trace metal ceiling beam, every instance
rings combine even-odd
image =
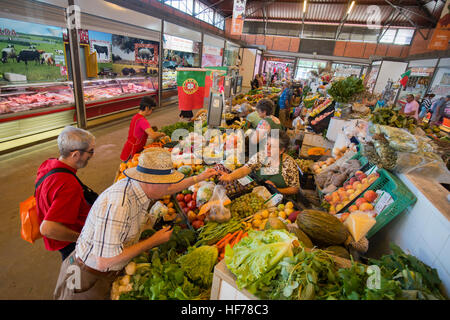
[[[407,16],[404,12],[404,8],[397,6],[391,3],[390,1],[386,0],[385,1],[385,2],[392,6],[396,10],[401,13],[402,16],[406,18],[409,23],[416,28],[416,29],[423,38],[425,40],[427,40],[429,35],[429,33],[428,32],[427,36],[424,36],[420,29],[420,28],[411,18]],[[405,10],[405,11],[409,11],[410,10]]]
[[[337,40],[341,32],[343,26],[349,15],[348,11],[351,0],[349,0],[347,3],[347,8],[345,9],[345,13],[342,19],[341,20],[339,25],[336,31],[335,38],[335,40]]]
[[[340,23],[340,21],[331,21],[313,20],[309,20],[305,19],[303,24],[314,24],[321,25],[338,26]],[[267,20],[270,24],[270,22],[274,23],[295,24],[302,24],[304,21],[297,19],[274,19],[268,18]],[[367,28],[367,24],[358,22],[352,21],[347,20],[345,24],[348,26],[356,27],[360,27]],[[399,23],[391,26],[391,27],[402,28],[411,28],[410,24],[407,22],[403,23]],[[249,18],[245,21],[258,22],[264,22],[263,18]],[[384,26],[380,25],[380,29]]]
[[[198,14],[199,15],[205,11],[212,8],[221,3],[225,1],[226,0],[221,0],[207,7],[198,13],[193,15],[195,18]]]
[[[383,31],[383,27],[381,30],[377,38],[377,43],[379,43],[391,26],[393,22],[397,19],[400,14],[395,8],[392,8],[391,12],[386,22],[388,22],[387,28]],[[399,5],[404,1],[400,0],[398,4]],[[397,13],[397,14],[394,18],[394,14]]]
[[[272,0],[268,1],[263,2],[263,4],[256,9],[251,12],[252,13],[246,14],[244,13],[243,17],[244,19],[249,16],[260,10],[261,10],[274,3],[277,0]]]

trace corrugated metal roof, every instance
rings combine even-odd
[[[430,27],[431,23],[430,18],[434,16],[436,20],[440,17],[440,13],[443,9],[444,3],[439,0],[435,8],[436,0],[429,1],[422,11],[418,6],[415,0],[405,0],[401,2],[402,13],[400,14],[388,3],[383,0],[358,0],[346,20],[346,23],[351,23],[363,25],[370,21],[375,9],[379,10],[380,24],[385,25],[395,18],[390,25],[395,26],[412,26],[411,21],[415,24],[422,27]],[[248,1],[246,11],[246,18],[278,20],[287,22],[302,20],[303,0],[283,0],[281,1]],[[307,10],[304,21],[325,22],[339,22],[343,19],[348,8],[348,1],[342,0],[310,0],[307,5]],[[398,6],[398,1],[391,0],[390,2]],[[262,8],[265,8],[265,17]],[[426,9],[430,12],[428,15]],[[432,16],[433,9],[435,9]]]

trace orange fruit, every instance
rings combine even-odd
[[[369,203],[364,203],[358,208],[362,211],[370,211],[374,209],[373,205]]]

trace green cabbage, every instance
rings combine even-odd
[[[240,241],[232,249],[228,244],[225,251],[225,261],[228,268],[237,278],[236,282],[239,289],[245,288],[250,289],[249,286],[269,274],[272,269],[276,267],[283,258],[293,256],[293,241],[298,240],[296,236],[284,230],[276,230],[273,229],[264,231],[249,231],[249,236],[244,238]]]

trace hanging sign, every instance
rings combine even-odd
[[[234,0],[233,13],[232,21],[231,26],[231,34],[234,35],[240,35],[242,34],[244,19],[243,20],[243,15],[245,12],[246,4],[246,0]]]
[[[448,46],[448,43],[450,39],[450,0],[447,0],[445,5],[442,11],[441,17],[434,31],[431,39],[428,45],[428,50],[447,50]]]

